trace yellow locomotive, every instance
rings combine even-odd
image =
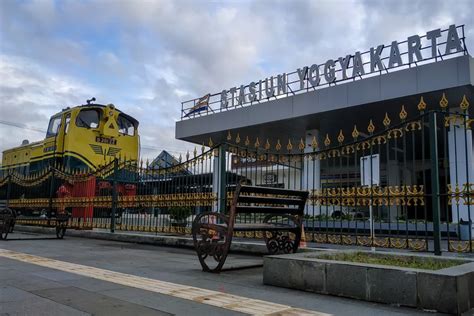
[[[27,174],[38,171],[49,165],[59,164],[71,170],[93,170],[109,162],[114,158],[120,156],[132,161],[138,160],[139,148],[138,121],[130,116],[118,110],[111,104],[107,105],[95,104],[95,97],[87,101],[87,104],[65,109],[51,117],[45,139],[39,142],[29,143],[25,140],[21,146],[6,150],[3,153],[0,174],[10,169],[14,169],[20,173]]]

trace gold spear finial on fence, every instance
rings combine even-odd
[[[264,145],[265,150],[269,150],[271,147],[270,143],[269,142],[268,137],[266,140],[265,147]]]
[[[189,155],[190,156],[189,150],[187,150],[186,157],[186,161],[190,160],[189,159]]]
[[[356,125],[354,125],[354,128],[352,132],[352,137],[356,140],[359,136],[360,134],[358,130],[357,129]]]
[[[342,144],[344,141],[344,137],[342,129],[341,128],[338,136],[337,139],[340,144]]]
[[[232,136],[230,132],[230,131],[229,129],[227,136],[227,141],[231,141],[232,140]]]
[[[463,95],[463,96],[462,100],[460,104],[460,108],[464,111],[467,111],[470,105],[466,97],[466,95]]]
[[[239,133],[237,133],[236,140],[235,139],[236,144],[239,144],[241,140]]]
[[[318,149],[318,144],[315,134],[312,139],[311,146],[313,150],[314,151]]]
[[[373,123],[372,119],[370,119],[369,126],[368,124],[367,130],[371,135],[374,132],[375,128],[374,124]]]
[[[193,152],[194,158],[197,156],[197,149],[195,145]]]
[[[277,141],[276,147],[275,147],[277,151],[280,151],[282,146],[279,139]]]
[[[387,112],[386,111],[385,116],[383,122],[383,124],[387,129],[390,125],[391,121],[389,117]]]
[[[291,139],[288,139],[288,142],[287,147],[286,147],[288,152],[292,151],[293,147],[292,142],[291,144]]]
[[[302,137],[300,140],[300,142],[298,146],[299,150],[303,152],[306,146]]]
[[[424,100],[423,96],[421,96],[419,104],[418,103],[417,107],[420,112],[423,112],[426,108],[426,104]]]
[[[402,105],[401,110],[399,114],[400,119],[403,121],[407,118],[408,114],[405,109],[404,105]]]
[[[326,134],[326,137],[324,141],[325,146],[328,147],[331,143],[330,139],[328,134]]]
[[[249,146],[250,142],[249,138],[247,135],[244,143],[246,145],[244,146]]]
[[[211,137],[209,139],[208,147],[212,148],[214,145],[214,144]]]
[[[444,92],[442,95],[442,97],[439,103],[442,110],[446,109],[448,106],[448,98],[447,100],[446,96]]]
[[[259,138],[257,137],[254,145],[256,149],[257,148],[258,149],[260,145]]]

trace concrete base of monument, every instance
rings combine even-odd
[[[454,314],[460,314],[474,308],[474,261],[466,259],[457,259],[423,255],[381,252],[372,253],[368,251],[327,251],[319,252],[268,256],[264,258],[263,284],[313,292],[395,305],[401,305]],[[452,266],[436,270],[421,269],[379,264],[332,260],[327,259],[332,254],[339,254],[334,258],[341,258],[340,254],[356,255],[363,254],[380,256],[380,260],[404,259],[443,265],[449,262]]]

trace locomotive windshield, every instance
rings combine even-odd
[[[119,133],[126,135],[133,136],[135,132],[135,127],[133,123],[127,118],[121,114],[120,114],[118,118],[118,121]]]
[[[81,110],[78,115],[76,119],[76,126],[80,127],[91,128],[97,128],[99,125],[100,116],[98,111],[94,109],[90,109],[86,110]]]
[[[57,135],[59,128],[61,124],[61,116],[59,115],[51,118],[49,123],[47,132],[46,137],[51,137]]]

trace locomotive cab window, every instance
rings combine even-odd
[[[119,133],[125,135],[134,136],[135,132],[135,127],[132,121],[131,121],[127,118],[121,114],[118,117],[117,124],[118,122]]]
[[[65,121],[65,134],[69,133],[68,132],[70,122],[71,116],[71,115],[69,112],[66,116]]]
[[[46,137],[51,137],[57,135],[59,128],[61,124],[61,116],[56,116],[51,118],[49,123]]]
[[[81,127],[88,128],[96,128],[99,126],[99,122],[100,118],[99,113],[97,110],[81,110],[77,116],[76,119],[76,126]]]

